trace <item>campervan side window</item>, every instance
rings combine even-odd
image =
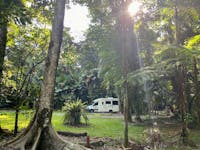
[[[118,101],[113,101],[113,105],[118,105]]]
[[[111,104],[111,101],[106,101],[106,104]]]
[[[97,106],[98,104],[98,102],[94,103],[94,106]]]

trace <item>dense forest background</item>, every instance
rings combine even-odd
[[[139,119],[141,114],[147,114],[153,110],[162,110],[167,106],[171,108],[180,119],[185,123],[195,126],[200,125],[200,78],[199,74],[200,50],[200,0],[138,0],[141,4],[139,11],[133,16],[121,13],[125,6],[129,5],[132,2],[128,1],[125,4],[120,0],[107,1],[103,0],[73,0],[72,3],[83,5],[88,7],[91,19],[91,24],[85,34],[85,40],[75,43],[72,36],[69,34],[70,28],[64,28],[63,39],[60,58],[56,76],[56,82],[54,96],[54,108],[59,109],[63,106],[64,102],[74,101],[80,99],[89,104],[95,99],[101,97],[118,97],[121,101],[122,106],[124,102],[124,92],[127,92],[129,116],[134,113]],[[14,0],[4,0],[0,2],[0,104],[0,108],[11,108],[17,110],[32,108],[36,106],[39,98],[44,69],[45,61],[49,44],[54,2],[47,0]],[[124,45],[126,48],[126,53],[124,53]],[[121,110],[123,113],[123,106]]]

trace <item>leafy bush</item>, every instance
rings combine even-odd
[[[84,102],[83,104],[81,100],[77,100],[75,101],[74,101],[66,103],[65,104],[62,109],[65,113],[64,119],[63,123],[66,124],[73,125],[71,126],[76,126],[81,124],[81,116],[83,117],[86,122],[86,125],[88,120],[86,113],[84,112],[85,106]]]

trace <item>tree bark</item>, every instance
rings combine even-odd
[[[184,93],[185,89],[184,84],[183,67],[181,65],[177,67],[177,75],[178,91],[179,107],[181,117],[182,125],[182,131],[181,136],[183,144],[187,144],[188,140],[187,125],[185,121],[186,110],[185,97]]]
[[[14,134],[16,136],[18,132],[18,121],[19,109],[17,107],[16,109],[15,112],[16,110],[15,115],[15,121]]]
[[[3,72],[4,59],[5,55],[6,48],[7,36],[7,23],[4,23],[4,24],[0,26],[0,83],[1,83]]]
[[[185,118],[186,112],[185,96],[184,94],[185,88],[184,71],[183,65],[179,65],[178,67],[177,65],[177,72],[178,94],[179,103],[179,107],[182,123],[182,131],[181,136],[183,144],[187,144],[188,140],[187,126],[184,116]],[[180,44],[180,27],[179,23],[178,6],[178,0],[175,0],[175,8],[174,6],[175,12],[175,43],[178,47]]]
[[[199,110],[200,106],[200,90],[198,78],[199,71],[197,67],[197,61],[195,57],[193,59],[194,64],[193,62],[194,68],[193,66],[194,74],[194,79],[195,93],[195,102],[197,109],[197,120],[199,126],[200,124],[200,108]]]
[[[138,69],[139,67],[137,51],[136,47],[136,38],[134,34],[132,18],[131,17],[128,13],[128,11],[127,13],[128,7],[132,1],[130,0],[126,0],[121,3],[121,14],[119,22],[120,22],[121,45],[122,51],[122,68],[124,83],[123,87],[124,89],[124,125],[124,146],[127,147],[128,147],[128,124],[129,120],[131,123],[132,119],[131,115],[132,111],[132,107],[128,104],[131,104],[133,99],[134,98],[130,96],[133,91],[130,90],[135,87],[132,85],[129,86],[128,79],[128,73],[129,73]]]
[[[131,33],[129,26],[130,28],[130,19],[127,13],[126,12],[128,5],[131,2],[127,1],[123,1],[125,2],[122,2],[122,12],[120,20],[121,27],[122,41],[121,39],[122,49],[122,61],[123,73],[124,85],[123,83],[124,94],[123,99],[124,97],[124,146],[127,147],[128,147],[129,144],[128,139],[128,122],[130,118],[129,117],[129,107],[128,90],[128,82],[127,78],[128,70],[128,53],[131,47],[129,36],[128,36],[130,31]]]
[[[124,97],[123,103],[124,101],[124,146],[127,147],[128,147],[128,116],[129,110],[128,93],[128,86],[127,77],[128,69],[127,52],[127,48],[126,43],[127,45],[126,28],[127,30],[126,25],[123,24],[124,22],[125,24],[125,14],[123,14],[122,20],[122,27],[121,31],[123,36],[122,37],[122,63],[123,71],[124,85],[123,83],[124,94],[123,99]],[[121,11],[125,11],[125,4],[123,4],[124,6],[123,5],[123,10]]]
[[[50,42],[49,46],[48,55],[46,59],[46,62],[44,74],[44,78],[41,90],[40,98],[36,112],[34,117],[25,131],[18,137],[12,141],[4,145],[5,146],[11,147],[14,149],[18,149],[22,150],[27,149],[36,150],[65,150],[69,149],[73,150],[87,149],[83,147],[63,140],[58,136],[56,132],[53,128],[51,122],[53,107],[53,100],[55,80],[56,73],[62,39],[63,25],[65,6],[65,0],[57,0],[55,6],[55,14],[52,29]]]

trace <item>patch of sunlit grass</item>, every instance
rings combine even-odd
[[[8,119],[9,117],[10,116],[4,115],[0,115],[0,119]]]
[[[6,129],[12,131],[14,130],[15,118],[15,112],[13,111],[0,111],[0,124],[1,128]],[[26,128],[30,121],[31,117],[30,113],[29,112],[29,111],[25,112],[20,112],[18,118],[18,129],[20,130],[24,128]]]

